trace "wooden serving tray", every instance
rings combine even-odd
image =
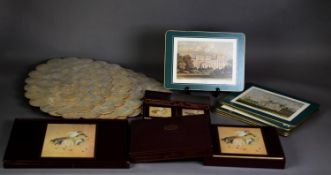
[[[4,168],[129,168],[128,153],[128,125],[127,121],[121,120],[89,120],[43,119],[16,119],[13,126],[10,138],[3,161]]]

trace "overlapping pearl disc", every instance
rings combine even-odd
[[[141,112],[142,98],[145,90],[166,91],[159,82],[142,74],[122,67],[116,64],[110,64],[104,61],[96,61],[92,59],[71,57],[69,58],[55,58],[46,62],[48,63],[38,65],[35,70],[29,73],[29,77],[25,80],[26,84],[25,89],[25,95],[29,100],[30,105],[38,107],[43,111],[53,116],[61,116],[65,118],[93,118],[116,119],[124,119],[136,116]]]

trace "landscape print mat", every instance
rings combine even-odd
[[[260,112],[268,114],[273,116],[287,121],[291,121],[299,114],[306,109],[309,105],[308,103],[301,101],[282,95],[273,92],[260,88],[253,86],[232,100],[231,102],[244,106],[248,108],[256,110]]]

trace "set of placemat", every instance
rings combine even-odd
[[[311,117],[313,112],[314,112],[319,108],[319,104],[291,96],[283,94],[285,93],[278,92],[269,88],[263,87],[250,83],[246,85],[246,90],[242,92],[229,94],[223,99],[219,101],[215,108],[216,113],[222,116],[231,118],[251,125],[258,126],[270,126],[276,128],[280,135],[284,136],[288,136],[293,130],[299,126],[305,121]]]
[[[244,78],[245,68],[245,35],[241,33],[215,32],[175,31],[167,31],[165,38],[164,85],[142,74],[105,61],[75,57],[50,59],[30,72],[26,80],[25,95],[31,105],[39,108],[57,119],[15,119],[11,135],[3,161],[4,168],[66,167],[95,168],[129,168],[131,163],[192,159],[203,162],[204,165],[270,168],[285,168],[285,157],[277,134],[287,136],[305,121],[319,108],[318,104],[251,83],[245,84]],[[211,124],[210,111],[215,112],[218,116],[231,118],[250,124],[242,126]],[[210,105],[210,98],[169,92],[184,91],[188,94],[192,91],[211,91],[218,95],[222,92],[227,92],[218,97],[217,103]]]

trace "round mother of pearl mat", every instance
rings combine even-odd
[[[29,73],[29,77],[25,81],[25,97],[29,99],[30,105],[38,107],[44,112],[56,117],[73,118],[92,118],[115,119],[125,119],[128,117],[135,117],[141,112],[142,98],[146,89],[147,90],[170,92],[163,88],[161,83],[144,75],[122,67],[116,64],[111,64],[104,61],[98,61],[87,58],[82,58],[71,57],[67,58],[56,58],[48,60],[46,63],[38,65],[35,70]]]

